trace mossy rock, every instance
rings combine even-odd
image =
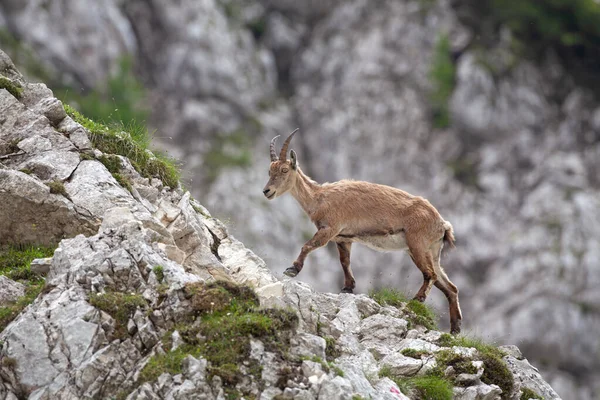
[[[134,293],[109,292],[105,293],[91,293],[89,297],[89,303],[93,306],[111,315],[116,320],[114,336],[119,339],[123,339],[128,336],[127,327],[127,322],[134,314],[137,309],[143,309],[147,307],[147,302],[140,294]]]
[[[280,309],[259,309],[258,297],[251,288],[226,281],[218,281],[207,284],[203,283],[194,283],[186,285],[183,290],[183,295],[192,305],[193,312],[173,329],[178,331],[184,342],[176,351],[169,351],[172,341],[170,333],[163,338],[163,347],[168,354],[153,357],[142,372],[143,381],[153,381],[164,372],[177,372],[181,367],[181,363],[187,354],[205,358],[209,363],[208,370],[210,379],[214,376],[219,376],[223,382],[227,398],[237,398],[242,395],[235,386],[248,376],[259,382],[262,368],[258,362],[250,358],[251,338],[259,340],[264,344],[265,348],[283,358],[290,344],[290,338],[298,323],[298,317],[294,312]]]
[[[12,95],[17,99],[21,98],[23,90],[22,86],[17,82],[9,79],[1,75],[0,76],[0,89],[5,89]]]

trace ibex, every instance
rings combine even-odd
[[[350,255],[352,243],[360,243],[379,251],[407,250],[414,263],[422,272],[424,281],[414,298],[419,301],[424,302],[433,284],[443,292],[449,303],[451,330],[453,334],[459,333],[462,317],[458,299],[458,289],[449,279],[440,264],[440,257],[444,242],[453,248],[455,240],[452,225],[443,219],[437,210],[425,199],[392,187],[362,181],[344,180],[332,183],[318,184],[302,172],[298,165],[295,150],[290,151],[290,160],[287,159],[287,148],[298,128],[285,140],[278,158],[275,148],[277,136],[271,140],[269,180],[262,193],[270,200],[289,191],[317,227],[317,232],[303,247],[293,265],[285,270],[284,274],[293,278],[300,272],[309,253],[331,241],[336,242],[344,277],[343,293],[352,293],[355,286],[355,280],[350,267]]]

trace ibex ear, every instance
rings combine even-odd
[[[297,166],[297,156],[294,150],[291,150],[290,153],[290,155],[292,163],[291,165],[294,170],[296,170]]]

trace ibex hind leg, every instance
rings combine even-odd
[[[458,296],[458,289],[449,279],[440,263],[441,253],[443,243],[441,242],[435,245],[432,251],[432,254],[434,258],[434,268],[438,278],[434,285],[443,292],[449,303],[449,308],[451,331],[452,334],[458,334],[461,330],[462,314],[460,308]]]
[[[421,302],[425,301],[434,283],[438,279],[434,269],[434,261],[430,251],[420,246],[411,246],[409,241],[409,253],[413,261],[422,273],[424,280],[422,285],[414,298],[415,299]]]

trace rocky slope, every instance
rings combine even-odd
[[[27,83],[4,53],[0,52],[0,68],[3,87],[0,92],[0,201],[3,205],[0,229],[1,245],[60,242],[52,257],[34,261],[32,271],[46,275],[43,292],[0,333],[0,397],[4,399],[83,399],[87,398],[154,399],[400,399],[429,397],[433,391],[422,379],[454,383],[453,399],[521,399],[536,394],[550,400],[560,398],[514,346],[495,348],[467,338],[456,338],[425,328],[432,322],[415,303],[394,302],[395,307],[362,295],[320,293],[298,280],[277,280],[262,260],[232,237],[225,226],[181,188],[169,188],[157,177],[143,177],[126,157],[103,153],[92,145],[93,134],[66,114],[61,104],[43,84]],[[2,276],[0,290],[3,306],[23,293],[16,283]],[[105,159],[118,156],[120,172],[109,171]]]
[[[457,250],[443,257],[450,276],[460,289],[466,329],[494,340],[519,344],[528,358],[536,360],[558,392],[588,400],[597,397],[600,390],[594,377],[600,365],[600,298],[596,289],[600,281],[599,170],[600,105],[588,88],[579,86],[550,51],[538,63],[513,53],[511,34],[505,28],[481,44],[477,22],[484,23],[486,16],[471,15],[466,1],[381,0],[376,7],[369,1],[208,0],[202,1],[112,1],[73,0],[47,3],[32,0],[0,3],[0,24],[33,48],[45,64],[73,86],[91,88],[103,83],[125,53],[135,57],[140,77],[151,92],[154,125],[160,132],[158,140],[184,163],[190,189],[198,199],[229,222],[230,230],[265,259],[278,275],[290,265],[305,240],[314,230],[291,198],[267,204],[260,191],[266,181],[269,139],[299,126],[302,130],[293,143],[304,170],[320,182],[352,177],[393,185],[426,197],[453,223],[459,240]],[[384,284],[415,292],[421,278],[408,257],[398,253],[380,254],[356,246],[352,258],[360,292]],[[454,86],[448,104],[453,122],[443,130],[432,126],[430,100],[432,85],[429,74],[435,57],[435,45],[441,35],[447,35],[456,72]],[[301,278],[323,292],[341,288],[341,272],[334,249],[322,250],[310,257]],[[90,222],[81,208],[89,203],[83,199],[74,205],[48,208]],[[241,162],[242,168],[218,164],[217,175],[210,153]],[[431,301],[445,309],[443,296],[433,291]]]

